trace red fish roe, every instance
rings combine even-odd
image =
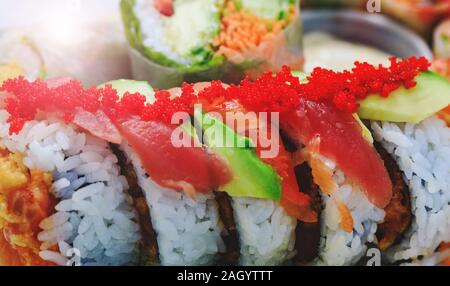
[[[292,76],[288,68],[284,68],[281,72],[274,76],[269,73],[265,74],[255,82],[243,81],[240,86],[231,87],[231,97],[237,98],[247,109],[259,111],[270,111],[287,112],[297,109],[300,97],[312,101],[320,101],[329,102],[342,111],[351,112],[356,112],[358,108],[357,101],[365,98],[370,94],[379,94],[385,97],[395,90],[402,86],[408,89],[416,85],[414,78],[419,72],[428,70],[430,63],[424,58],[411,58],[398,61],[394,58],[390,58],[391,64],[388,69],[381,66],[375,67],[366,63],[356,62],[352,71],[336,72],[320,68],[316,68],[307,78],[308,82],[304,84],[300,84],[298,79]]]
[[[29,82],[22,77],[5,81],[0,90],[8,93],[14,96],[7,96],[5,101],[6,105],[5,109],[9,112],[10,116],[9,120],[11,133],[18,133],[26,122],[35,119],[38,111],[58,115],[67,121],[71,121],[76,111],[80,109],[91,112],[95,112],[101,108],[106,111],[109,110],[115,110],[118,99],[117,92],[109,86],[101,89],[96,88],[84,89],[81,83],[73,80],[63,84],[55,88],[49,88],[46,82],[42,81]]]
[[[308,100],[333,104],[340,110],[348,112],[355,112],[358,108],[358,100],[364,99],[370,94],[379,94],[385,97],[400,87],[411,88],[416,85],[414,78],[419,72],[428,70],[430,63],[424,58],[411,58],[399,61],[391,57],[391,65],[387,68],[381,66],[375,67],[366,63],[356,63],[352,71],[336,72],[316,67],[308,78],[308,83],[300,83],[299,79],[291,74],[291,70],[285,66],[278,74],[266,73],[254,82],[245,79],[238,85],[233,85],[226,87],[219,81],[213,81],[210,86],[206,88],[196,95],[192,84],[183,84],[181,96],[171,99],[169,91],[155,91],[155,104],[147,104],[144,96],[137,93],[133,94],[127,93],[120,99],[115,90],[110,85],[103,88],[95,88],[85,89],[80,82],[72,80],[54,88],[49,88],[44,81],[29,82],[22,77],[5,81],[0,89],[10,94],[6,99],[6,109],[11,115],[9,119],[11,133],[18,133],[26,122],[34,119],[38,111],[59,115],[67,121],[72,120],[77,110],[82,109],[89,112],[103,111],[112,119],[125,116],[137,116],[146,121],[158,121],[170,124],[172,116],[175,112],[193,113],[193,105],[197,103],[217,105],[219,101],[238,100],[247,110],[273,112],[287,112],[295,110],[299,105],[301,98]]]
[[[182,87],[182,92],[181,96],[174,98],[170,98],[171,94],[167,91],[155,91],[155,98],[156,100],[154,104],[147,104],[140,115],[143,120],[147,121],[154,120],[161,121],[170,125],[171,121],[172,115],[177,112],[185,112],[191,114],[192,112],[196,97],[193,86],[193,84],[184,83]]]

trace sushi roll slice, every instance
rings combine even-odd
[[[134,78],[149,81],[153,86],[161,89],[179,86],[184,82],[220,79],[226,82],[237,82],[247,75],[254,78],[266,70],[280,70],[283,64],[300,70],[302,63],[301,38],[301,25],[299,15],[299,2],[295,0],[258,1],[246,0],[122,0],[121,5],[122,16],[127,37],[132,49],[130,49]]]
[[[260,134],[264,132],[270,132],[277,127],[262,119],[249,120],[242,129],[230,122],[230,116],[236,116],[236,123],[239,115],[249,115],[248,111],[239,103],[239,99],[229,100],[215,96],[225,93],[228,87],[214,82],[212,85],[198,84],[194,86],[204,111],[209,113],[213,112],[221,116],[216,117],[198,112],[194,116],[194,120],[200,125],[203,132],[203,142],[212,153],[216,154],[229,165],[232,178],[226,185],[219,187],[217,191],[228,199],[239,238],[240,252],[239,265],[280,265],[292,260],[296,254],[301,254],[296,246],[304,244],[303,233],[296,233],[297,223],[317,223],[317,212],[312,205],[310,197],[299,188],[295,174],[293,161],[279,138],[280,145],[276,156],[265,157],[265,150],[257,139],[249,135],[254,131]],[[242,146],[228,147],[226,142],[243,142]],[[314,249],[318,243],[318,239],[310,241],[308,246]],[[217,136],[223,132],[225,138]]]
[[[323,209],[321,216],[321,241],[318,258],[313,263],[319,265],[349,265],[356,264],[366,252],[367,243],[376,243],[375,234],[379,223],[383,222],[385,214],[384,209],[391,199],[392,184],[383,163],[372,146],[361,133],[361,129],[356,119],[350,114],[344,114],[326,105],[319,105],[304,101],[296,114],[289,115],[281,125],[283,130],[298,148],[297,155],[309,165],[314,182],[320,190]],[[320,125],[316,122],[326,122]],[[322,117],[329,118],[324,121]]]
[[[329,151],[335,159],[331,163],[322,157],[319,165],[314,167],[314,152],[309,151],[306,156],[312,168],[315,180],[325,195],[325,206],[322,215],[323,222],[322,226],[325,246],[320,256],[319,264],[329,261],[347,263],[345,257],[357,259],[362,253],[339,253],[339,249],[351,250],[353,246],[369,242],[384,252],[389,263],[432,255],[424,260],[425,265],[440,261],[446,258],[448,251],[439,252],[433,256],[434,251],[449,239],[447,228],[448,220],[446,194],[447,187],[444,175],[450,170],[442,163],[448,155],[444,154],[449,140],[445,137],[448,132],[444,121],[430,118],[421,123],[418,132],[412,123],[408,128],[408,134],[414,139],[416,134],[425,141],[421,142],[410,140],[404,131],[409,122],[419,122],[449,105],[448,81],[427,71],[429,63],[424,59],[411,58],[399,62],[392,58],[390,68],[376,68],[365,63],[357,63],[352,72],[351,79],[346,77],[349,73],[337,73],[318,68],[308,78],[308,82],[301,91],[307,94],[323,84],[322,80],[326,79],[335,85],[314,96],[325,96],[337,92],[332,101],[340,109],[356,110],[361,118],[366,119],[400,122],[404,123],[373,122],[371,126],[377,142],[369,153],[363,153],[364,148],[354,149],[357,144],[356,135],[350,136],[353,142],[343,142],[350,129],[351,117],[344,121],[344,115],[326,109],[322,112],[313,111],[311,103],[305,103],[306,109],[297,114],[302,120],[286,120],[290,125],[284,128],[288,130],[303,130],[295,138],[307,138],[308,134],[314,134],[313,140],[320,140],[319,155]],[[345,201],[346,190],[339,188],[338,202],[333,215],[327,188],[337,189],[342,176],[333,169],[345,166],[345,160],[339,161],[339,148],[349,148],[350,152],[342,152],[347,159],[352,158],[352,165],[358,165],[368,158],[372,158],[359,167],[360,177],[350,177],[350,187],[363,190],[359,194],[366,194],[366,203],[363,197],[356,198],[354,193]],[[329,241],[339,235],[332,226],[339,212],[341,218],[340,227],[346,232],[342,211],[339,207],[339,199],[348,203],[351,215],[349,220],[353,225],[353,240]],[[323,121],[319,118],[325,115],[333,118],[333,128],[328,128],[322,134],[319,129]],[[443,140],[432,142],[424,126],[435,131],[433,140]],[[428,189],[428,181],[416,173],[429,175],[432,190]],[[368,220],[363,220],[373,209],[372,214],[378,214]],[[369,134],[363,124],[360,128],[367,138]],[[333,174],[334,184],[324,178]],[[350,167],[342,175],[352,175]],[[309,149],[315,145],[308,143],[305,147]],[[374,174],[373,181],[370,185],[366,185]],[[362,213],[354,212],[361,206]],[[414,160],[420,160],[428,169]],[[376,148],[380,156],[373,155]],[[432,94],[433,90],[437,91],[438,96]],[[426,197],[427,193],[436,199]],[[327,143],[331,143],[333,147],[327,147]],[[406,153],[409,149],[415,149],[410,153]],[[371,174],[361,174],[367,170]],[[381,201],[383,192],[385,200]],[[410,99],[407,95],[416,96]],[[391,183],[391,191],[387,191]],[[335,132],[340,135],[334,137]]]
[[[402,239],[396,242],[395,246],[386,252],[386,259],[391,262],[430,265],[438,264],[449,258],[450,252],[443,246],[450,240],[449,223],[449,192],[450,188],[448,177],[450,170],[448,163],[450,137],[450,130],[444,119],[450,102],[450,83],[442,77],[434,73],[426,72],[415,77],[416,87],[409,89],[402,88],[394,92],[387,98],[373,96],[362,101],[359,113],[362,118],[371,120],[370,126],[373,131],[375,140],[379,142],[384,149],[396,163],[409,190],[411,199],[412,222]]]
[[[140,199],[138,211],[142,220],[151,222],[149,228],[151,239],[146,253],[141,253],[141,263],[145,265],[208,265],[219,263],[228,251],[223,236],[224,229],[219,217],[219,208],[212,192],[216,186],[215,179],[222,180],[226,172],[225,167],[202,148],[177,148],[172,144],[171,135],[174,131],[175,127],[161,120],[144,120],[139,116],[125,116],[116,123],[123,137],[122,141],[115,149],[117,155],[122,158],[122,165],[127,174],[128,181],[132,181],[135,189],[134,196]],[[146,82],[114,81],[106,84],[113,87],[125,99],[134,91],[146,94],[148,103],[155,103],[155,96],[153,90]],[[162,91],[163,94],[171,94],[166,91]]]
[[[22,78],[14,80],[7,80],[2,87],[2,104],[7,108],[0,110],[0,246],[0,265],[129,265],[137,262],[139,245],[141,238],[137,215],[134,210],[131,198],[127,194],[128,185],[125,177],[119,175],[118,161],[107,142],[91,134],[79,126],[47,114],[25,121],[20,128],[12,122],[20,114],[12,112],[9,108],[20,98],[32,101],[40,96],[51,96],[61,92],[70,92],[82,94],[81,84],[73,84],[70,89],[48,88],[60,84],[56,81],[31,84]]]

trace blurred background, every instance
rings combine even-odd
[[[70,20],[80,22],[93,22],[101,18],[109,18],[118,16],[119,12],[119,0],[32,0],[0,0],[0,28],[23,26],[42,23],[46,23],[50,25],[56,25],[61,24],[61,21]]]
[[[129,48],[125,37],[119,9],[120,0],[0,0],[0,75],[13,77],[18,72],[11,68],[11,62],[17,63],[29,78],[64,76],[76,77],[86,85],[92,85],[118,78],[133,78],[133,73],[129,58]],[[396,56],[422,55],[435,60],[439,69],[450,75],[450,27],[450,0],[302,0],[303,46],[305,58],[305,71],[310,71],[314,66],[321,65],[327,67],[325,59],[344,59],[343,67],[357,59],[370,61],[368,50],[355,47],[349,50],[349,46],[342,42],[337,42],[323,36],[316,36],[319,31],[337,37],[341,40],[365,45]],[[2,65],[7,67],[7,72],[2,71]]]
[[[125,38],[120,18],[119,0],[0,0],[0,63],[14,61],[24,69],[29,78],[44,77],[70,76],[78,79],[88,86],[118,78],[130,78],[131,76]]]

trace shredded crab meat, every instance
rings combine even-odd
[[[347,205],[340,200],[336,195],[339,188],[338,184],[334,181],[333,176],[334,172],[323,161],[319,152],[320,146],[320,137],[314,137],[309,144],[310,148],[307,153],[301,152],[306,155],[306,159],[310,164],[314,181],[319,187],[321,191],[328,195],[328,196],[334,200],[337,206],[341,221],[340,225],[343,230],[350,233],[353,231],[353,218],[350,210]]]

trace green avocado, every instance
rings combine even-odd
[[[220,120],[210,115],[197,110],[194,116],[196,123],[200,125],[203,132],[203,138],[206,145],[210,151],[218,156],[226,162],[232,174],[232,180],[226,185],[221,187],[219,190],[225,192],[233,197],[249,197],[279,201],[281,196],[281,179],[271,166],[265,163],[256,155],[254,147],[250,139],[239,135]]]
[[[402,122],[417,123],[429,117],[448,106],[450,103],[450,82],[436,73],[430,72],[423,72],[415,78],[417,84],[414,88],[408,89],[401,87],[393,92],[386,98],[376,95],[371,95],[365,99],[359,102],[360,106],[358,113],[360,118],[365,119],[395,122]]]
[[[123,79],[119,79],[102,84],[98,86],[99,88],[104,87],[107,85],[111,85],[117,92],[120,98],[127,92],[131,93],[131,94],[135,93],[139,93],[145,96],[147,100],[147,102],[152,104],[155,102],[154,93],[153,89],[148,82],[144,81],[127,80]]]

